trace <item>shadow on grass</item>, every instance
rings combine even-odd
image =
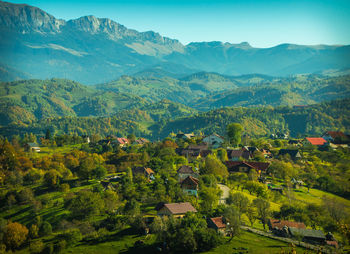
[[[134,235],[136,234],[134,230],[131,228],[126,228],[114,234],[109,235],[102,238],[89,240],[83,241],[85,242],[80,245],[96,245],[96,244],[108,242],[113,241],[117,241],[121,240],[124,236],[133,236],[133,238],[136,238],[140,236],[141,235]]]
[[[30,210],[32,208],[29,206],[26,207],[12,214],[10,214],[4,217],[6,220],[7,218],[7,220],[22,214]]]

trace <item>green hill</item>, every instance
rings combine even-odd
[[[51,79],[49,80],[26,80],[4,83],[0,83],[0,118],[2,125],[21,122],[27,124],[42,119],[61,116],[103,116],[110,115],[121,109],[128,108],[139,107],[145,105],[146,101],[139,97],[132,95],[112,92],[98,91],[90,87],[85,86],[73,81],[61,79]]]

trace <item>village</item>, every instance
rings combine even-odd
[[[316,184],[315,180],[310,179],[310,175],[290,174],[285,167],[308,165],[309,154],[316,151],[335,151],[339,149],[348,149],[349,136],[339,131],[328,131],[319,137],[306,137],[302,139],[290,139],[287,134],[278,134],[264,139],[254,140],[242,145],[240,141],[233,145],[229,138],[221,136],[215,133],[207,136],[201,136],[190,133],[179,133],[165,139],[161,142],[151,142],[144,138],[137,138],[131,135],[126,138],[111,136],[92,142],[89,136],[83,136],[79,139],[83,144],[81,149],[87,151],[103,151],[106,162],[116,165],[116,170],[104,173],[98,182],[103,193],[118,193],[127,191],[127,181],[133,181],[138,184],[151,186],[162,181],[165,187],[174,179],[173,188],[179,188],[182,192],[178,198],[169,198],[165,195],[159,197],[158,202],[145,213],[141,215],[141,233],[147,235],[154,232],[154,223],[164,223],[164,217],[180,218],[187,218],[191,214],[202,213],[208,228],[212,229],[220,235],[233,238],[238,235],[237,231],[242,230],[297,246],[303,247],[315,251],[330,253],[337,251],[340,247],[338,241],[339,233],[325,231],[317,224],[304,223],[305,217],[294,216],[292,211],[288,216],[284,215],[282,209],[293,209],[293,202],[301,202],[295,195],[302,190],[308,194]],[[134,160],[127,154],[133,154],[136,148],[139,150],[151,145],[156,146],[171,147],[175,153],[179,162],[172,163],[170,176],[160,175],[162,167],[156,166],[152,167],[149,159]],[[45,153],[46,147],[33,142],[23,144],[24,150],[35,156],[35,154]],[[226,209],[232,206],[236,210],[238,218],[235,225],[233,214],[227,214]],[[182,202],[166,202],[179,198]],[[42,138],[40,142],[47,145],[48,141]],[[281,200],[290,204],[280,206]],[[123,156],[116,158],[114,154],[122,154]],[[213,193],[204,194],[206,190]],[[125,210],[128,205],[129,199],[125,205]],[[83,175],[77,171],[77,176]],[[113,209],[114,213],[118,210]]]

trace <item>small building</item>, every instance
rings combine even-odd
[[[184,192],[188,194],[197,196],[198,195],[198,191],[199,181],[198,179],[191,176],[186,177],[181,183],[181,188]]]
[[[300,141],[298,140],[290,140],[289,139],[288,144],[291,145],[295,146],[300,145]]]
[[[90,139],[88,135],[83,135],[80,137],[82,137],[84,142],[86,143],[90,143]]]
[[[326,144],[327,142],[324,138],[316,137],[306,137],[303,141],[303,145],[320,146],[322,146]]]
[[[219,135],[215,133],[213,134],[212,134],[203,138],[203,142],[207,143],[208,144],[213,148],[215,148],[215,149],[220,147],[224,141],[224,138]]]
[[[307,242],[311,244],[315,244],[322,245],[326,244],[326,238],[323,232],[320,230],[307,229],[301,228],[290,227],[288,228],[290,236],[294,238],[300,238],[303,240],[301,241]]]
[[[134,175],[141,174],[145,176],[146,178],[150,180],[154,180],[154,171],[152,169],[144,167],[134,167],[132,170],[132,174]]]
[[[112,143],[112,144],[116,144],[120,146],[121,147],[123,147],[127,145],[128,143],[129,145],[129,140],[126,138],[117,138],[113,140]]]
[[[136,139],[133,143],[135,145],[143,145],[150,142],[148,141],[150,140],[148,140],[144,138],[138,138],[140,139]]]
[[[269,219],[267,225],[268,223],[269,228],[275,235],[285,237],[290,237],[289,228],[294,228],[305,229],[306,227],[304,223],[300,222],[296,222],[283,220],[275,219]]]
[[[189,176],[191,176],[195,178],[199,177],[198,176],[198,174],[194,172],[193,168],[192,167],[187,165],[184,165],[182,166],[177,170],[178,178],[180,182]]]
[[[164,204],[161,206],[157,206],[157,215],[160,216],[169,216],[180,217],[180,218],[184,217],[187,212],[192,212],[196,213],[198,211],[188,202],[185,202],[181,203],[174,203]]]
[[[270,163],[266,162],[255,162],[237,161],[226,161],[225,163],[227,168],[230,173],[237,172],[249,173],[252,170],[256,170],[259,175],[263,174],[262,173],[266,174],[267,172],[267,170],[270,165]]]
[[[26,151],[29,152],[40,152],[40,148],[38,144],[34,143],[26,143],[24,146]]]
[[[212,153],[211,152],[210,150],[201,150],[201,148],[176,148],[175,151],[178,155],[186,157],[190,162],[200,158],[204,158],[208,155]]]
[[[253,156],[252,156],[251,152],[250,152],[246,150],[227,150],[227,155],[229,160],[234,161],[238,161],[243,158],[244,160],[248,160],[252,159]]]
[[[280,149],[279,152],[278,156],[284,156],[288,154],[291,158],[293,160],[301,159],[302,157],[299,151],[298,150],[288,149]]]
[[[291,227],[300,228],[305,229],[306,227],[304,223],[300,222],[289,221],[285,220],[275,219],[269,219],[268,222],[269,229],[272,230],[277,228],[278,230],[282,230],[284,226]]]
[[[225,218],[221,216],[221,217],[208,218],[207,223],[209,228],[212,228],[218,232],[225,234],[226,230],[226,225]]]
[[[322,138],[326,140],[328,142],[338,144],[344,144],[348,142],[349,142],[349,137],[345,134],[343,132],[337,131],[326,131],[322,136]]]

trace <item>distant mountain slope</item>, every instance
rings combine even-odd
[[[67,21],[58,19],[38,8],[23,4],[14,4],[0,1],[0,63],[23,73],[27,73],[30,77],[43,79],[55,77],[71,79],[87,84],[101,83],[114,80],[122,75],[129,75],[137,73],[144,73],[137,76],[144,76],[151,68],[154,75],[155,68],[161,68],[156,77],[162,77],[162,71],[168,72],[167,76],[179,78],[184,75],[200,71],[221,73],[227,75],[237,75],[257,73],[275,76],[287,76],[293,74],[323,72],[350,69],[350,46],[329,46],[325,45],[311,46],[284,44],[269,48],[253,48],[248,43],[234,44],[218,42],[194,42],[184,46],[177,40],[164,37],[153,31],[141,32],[130,29],[109,19],[86,16],[76,19]],[[17,76],[5,75],[0,72],[1,81],[15,80]]]
[[[350,75],[335,77],[328,77],[317,75],[301,75],[296,77],[286,78],[270,78],[252,79],[252,81],[260,81],[256,83],[250,82],[250,86],[245,86],[239,85],[241,88],[214,93],[202,98],[199,98],[193,101],[189,104],[190,106],[203,111],[207,111],[209,109],[232,106],[264,106],[268,105],[273,106],[286,105],[290,106],[297,105],[305,105],[342,98],[350,97]],[[242,84],[238,82],[241,78],[237,77],[237,84]]]
[[[137,107],[141,107],[147,103],[144,99],[133,95],[111,92],[97,91],[92,88],[85,86],[73,81],[58,79],[52,79],[50,80],[27,80],[5,83],[0,83],[0,119],[1,125],[6,125],[12,123],[20,123],[29,124],[34,121],[51,117],[66,116],[103,116],[110,115],[121,109]]]
[[[326,130],[338,130],[350,132],[350,98],[332,101],[301,108],[279,107],[275,108],[271,107],[262,107],[250,108],[238,107],[240,108],[229,107],[218,109],[188,117],[180,118],[170,121],[165,124],[159,124],[154,130],[153,136],[165,137],[172,132],[192,132],[209,134],[215,132],[221,135],[225,135],[226,127],[229,123],[236,122],[243,124],[245,134],[257,137],[279,132],[290,133],[294,138],[298,135],[320,135]]]

